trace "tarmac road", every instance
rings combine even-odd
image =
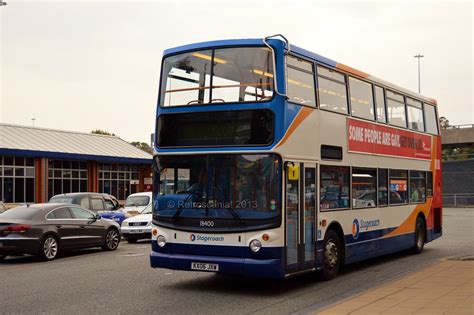
[[[203,273],[150,269],[149,263],[150,242],[142,242],[135,244],[121,243],[116,252],[104,252],[95,249],[70,253],[51,262],[40,262],[31,257],[9,258],[0,264],[0,314],[29,313],[67,314],[88,313],[146,313],[169,314],[238,314],[247,313],[270,314],[308,313],[367,289],[450,256],[474,255],[474,209],[452,209],[444,209],[444,234],[442,238],[426,245],[425,250],[421,255],[414,256],[404,253],[386,256],[346,267],[340,276],[329,282],[322,282],[316,274],[309,274],[283,281],[253,280]]]

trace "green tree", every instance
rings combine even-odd
[[[149,144],[148,144],[144,142],[134,141],[129,143],[136,147],[150,154],[152,154],[152,150]]]
[[[117,136],[113,133],[111,133],[107,131],[99,129],[94,129],[96,130],[92,130],[91,133],[94,134],[106,135],[113,136]]]
[[[443,161],[452,160],[461,160],[474,159],[474,148],[471,148],[461,147],[459,148],[451,148],[443,149],[442,152],[442,157]],[[443,116],[439,117],[440,128],[442,130],[452,129],[453,127],[447,118]]]
[[[439,122],[441,130],[444,130],[449,129],[453,126],[451,126],[449,121],[445,116],[441,116],[439,119]]]

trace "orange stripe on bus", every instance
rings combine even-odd
[[[287,132],[283,138],[280,142],[275,148],[277,148],[284,144],[291,135],[297,128],[313,111],[313,109],[308,107],[303,107],[299,113],[297,115],[291,124]]]
[[[352,74],[356,75],[360,77],[366,78],[369,77],[369,74],[366,73],[359,70],[353,68],[349,66],[339,63],[337,63],[336,66],[336,68],[343,70]]]
[[[429,226],[430,220],[431,209],[433,198],[427,198],[426,204],[417,205],[408,218],[397,228],[383,237],[390,237],[402,234],[413,233],[415,230],[416,218],[421,211],[425,216],[427,227]],[[436,183],[435,179],[437,175],[436,164],[437,155],[439,138],[433,135],[432,154],[430,168],[433,174],[433,183]]]
[[[397,228],[393,231],[383,236],[386,237],[390,237],[403,234],[412,233],[415,231],[415,227],[416,219],[418,215],[418,213],[422,212],[427,220],[428,216],[431,206],[432,198],[427,198],[427,200],[426,204],[423,204],[417,205],[408,218]]]

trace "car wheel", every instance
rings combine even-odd
[[[119,244],[120,240],[120,235],[118,231],[115,229],[113,228],[108,230],[105,239],[105,243],[102,247],[103,250],[111,251],[116,250]]]
[[[337,233],[332,229],[327,231],[324,242],[324,248],[323,261],[324,265],[323,272],[323,277],[325,281],[330,280],[336,277],[338,273],[343,255],[342,254],[341,242]]]
[[[5,259],[7,256],[8,255],[0,254],[0,262],[4,260],[5,260]]]
[[[127,238],[127,242],[130,243],[136,243],[138,240],[139,239],[133,238]]]
[[[43,239],[41,243],[38,256],[43,260],[49,261],[53,260],[57,257],[59,250],[59,245],[56,237],[52,235],[46,235]]]
[[[415,244],[411,251],[414,254],[419,254],[423,251],[425,242],[426,242],[425,235],[425,225],[423,219],[419,216],[416,221],[415,230]]]

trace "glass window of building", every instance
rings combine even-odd
[[[183,193],[190,186],[191,176],[190,178],[191,169],[179,168],[164,168],[160,173],[160,194],[164,195],[169,194]]]
[[[8,203],[12,203],[35,202],[35,175],[34,158],[29,158],[5,156],[0,156],[0,195],[1,201]]]
[[[48,162],[48,199],[56,195],[66,193],[85,192],[89,191],[88,186],[88,175],[87,164],[86,162],[63,160],[56,160],[50,159]]]
[[[121,164],[100,163],[99,166],[99,192],[113,195],[119,200],[124,200],[131,194],[139,191],[139,169],[137,165]]]
[[[387,206],[388,204],[388,170],[386,169],[378,169],[378,205],[381,206]]]
[[[426,201],[426,173],[421,171],[410,171],[410,203],[422,203]]]
[[[299,104],[316,107],[315,91],[314,84],[314,75],[313,64],[311,63],[295,57],[289,56],[287,58],[287,91],[288,101]]]
[[[352,168],[352,208],[360,208],[375,207],[377,200],[377,169]]]
[[[320,104],[320,108],[336,112],[347,114],[348,110],[346,87],[346,83],[345,76],[341,73],[318,66],[317,69],[318,77],[318,93]]]
[[[353,116],[366,119],[373,120],[375,119],[374,112],[374,106],[372,88],[372,84],[356,79],[352,77],[349,77],[350,97],[351,111]]]
[[[423,116],[422,103],[418,101],[414,100],[410,98],[407,98],[407,105],[408,121],[408,125],[410,129],[418,131],[424,131],[424,125]]]
[[[390,192],[389,199],[390,205],[404,204],[408,203],[408,171],[404,170],[390,170]]]
[[[349,198],[349,167],[335,166],[326,166],[322,165],[320,169],[320,206],[321,210],[342,209],[346,209],[350,207]]]
[[[426,132],[430,133],[431,134],[438,135],[438,121],[436,113],[435,107],[431,105],[429,105],[425,103],[424,106],[424,111],[426,123]]]
[[[406,128],[407,126],[406,117],[406,113],[404,99],[403,95],[387,90],[386,91],[388,122],[392,125]]]
[[[376,107],[377,121],[380,122],[386,123],[387,122],[386,118],[385,99],[384,92],[383,88],[379,87],[380,86],[375,86],[375,95]]]

